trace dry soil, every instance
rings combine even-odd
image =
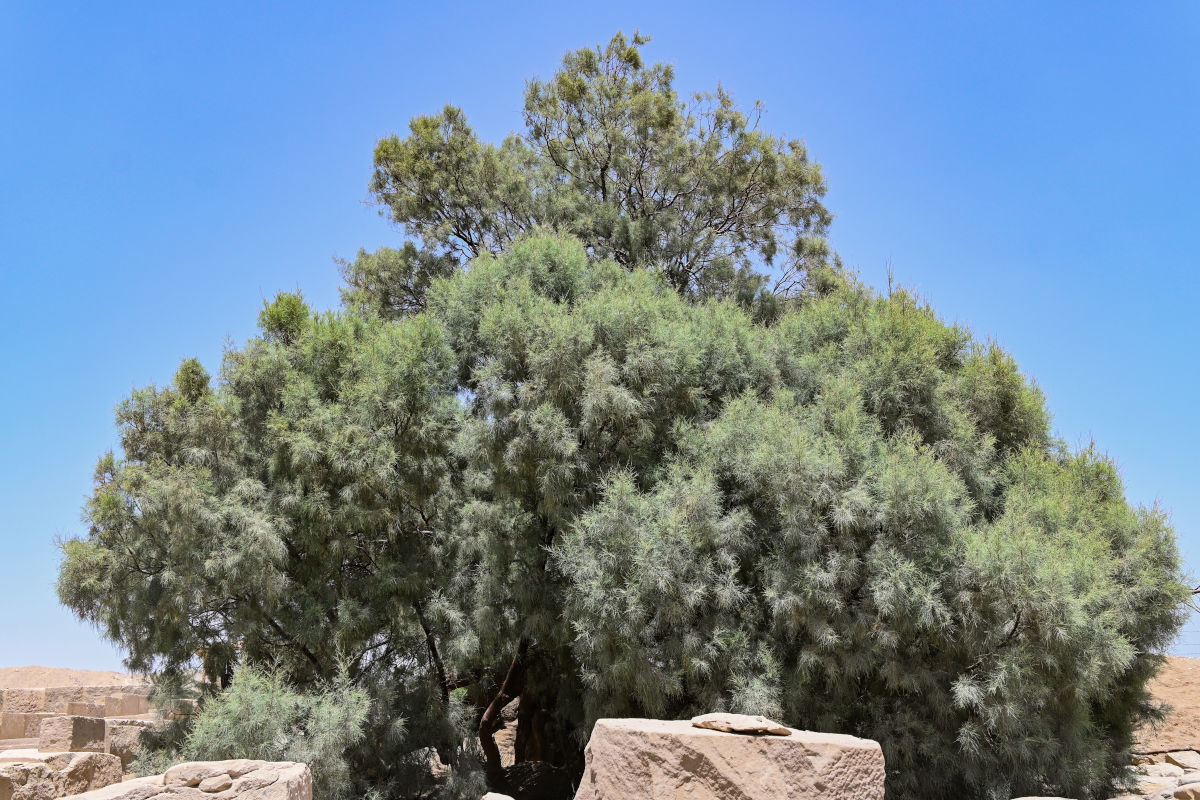
[[[138,676],[126,673],[37,666],[24,666],[0,668],[0,688],[32,688],[74,686],[108,686],[145,684],[144,680]]]

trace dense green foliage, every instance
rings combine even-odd
[[[154,737],[147,737],[139,758],[139,771],[149,774],[161,772],[168,764],[186,761],[219,760],[243,758],[307,763],[312,770],[315,796],[340,800],[356,797],[345,752],[363,742],[370,701],[366,691],[343,678],[309,692],[295,691],[281,673],[249,666],[240,666],[229,691],[208,700],[179,742],[164,742],[156,751]]]
[[[775,292],[800,291],[808,271],[831,258],[823,235],[831,217],[819,201],[825,190],[823,178],[800,141],[780,139],[757,129],[764,110],[759,104],[744,113],[724,89],[683,100],[675,93],[671,66],[643,64],[640,50],[646,38],[615,36],[606,47],[570,52],[553,79],[528,83],[524,107],[525,133],[511,136],[498,146],[478,141],[462,110],[448,105],[440,114],[413,118],[408,138],[386,137],[376,146],[373,191],[395,221],[420,243],[361,255],[344,267],[348,301],[390,316],[420,308],[428,283],[470,258],[503,252],[520,235],[543,227],[580,238],[594,257],[610,258],[625,267],[654,269],[674,288],[700,296],[755,296],[767,283],[757,267],[776,267]]]
[[[529,135],[494,148],[476,142],[456,111],[414,121],[412,138],[380,142],[375,189],[418,243],[366,255],[348,267],[347,309],[321,315],[286,293],[263,309],[260,337],[227,353],[215,386],[196,362],[185,362],[172,386],[139,390],[118,409],[122,456],[104,456],[87,512],[89,536],[66,543],[58,590],[64,602],[128,650],[131,667],[180,671],[200,656],[210,676],[232,663],[273,664],[296,686],[322,686],[340,671],[373,698],[366,746],[350,748],[354,777],[387,796],[412,795],[430,786],[428,747],[451,769],[446,794],[477,792],[482,763],[494,788],[505,784],[490,741],[497,695],[520,696],[517,760],[550,762],[577,776],[590,723],[600,715],[684,716],[721,709],[770,714],[791,725],[878,738],[886,751],[891,797],[1102,795],[1120,779],[1133,728],[1152,713],[1145,684],[1179,625],[1184,589],[1174,534],[1161,511],[1129,507],[1113,464],[1094,449],[1072,452],[1051,437],[1044,400],[1004,351],[944,322],[907,291],[878,295],[831,262],[817,239],[819,176],[800,150],[743,130],[727,142],[677,106],[666,67],[643,68],[636,46],[616,38],[607,49],[570,54],[554,81],[529,84]],[[795,182],[738,185],[755,197],[746,227],[726,230],[703,216],[737,195],[708,173],[731,160]],[[656,191],[695,168],[681,218],[629,204],[652,190],[605,194],[632,171]],[[793,237],[790,291],[770,292],[754,270],[770,259],[784,229]],[[507,216],[513,206],[500,189],[561,211]],[[615,154],[608,171],[588,172],[599,142]],[[527,186],[549,169],[556,191]]]

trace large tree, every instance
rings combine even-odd
[[[184,669],[201,653],[213,675],[234,660],[273,663],[301,686],[346,672],[376,699],[368,743],[350,752],[361,780],[389,795],[477,790],[480,769],[494,788],[570,791],[592,721],[603,714],[678,717],[721,709],[770,714],[791,725],[878,738],[887,756],[890,796],[1053,794],[1100,797],[1120,782],[1134,727],[1154,714],[1145,685],[1178,627],[1185,591],[1174,535],[1162,512],[1128,505],[1114,466],[1094,449],[1073,452],[1051,437],[1044,399],[998,346],[978,343],[903,290],[880,296],[840,269],[820,241],[819,175],[799,150],[745,129],[718,134],[674,98],[667,67],[643,67],[635,42],[615,38],[606,48],[570,54],[552,82],[529,84],[528,135],[495,148],[477,143],[456,112],[414,121],[412,137],[380,142],[376,188],[416,243],[361,256],[348,269],[347,309],[316,315],[296,295],[280,295],[261,315],[262,336],[227,354],[215,387],[199,363],[185,361],[171,387],[140,390],[118,409],[123,452],[101,459],[85,537],[65,544],[60,597],[127,650],[133,668]],[[517,767],[503,769],[493,737],[501,705],[518,696]],[[762,274],[786,233],[792,276],[773,293]],[[434,780],[427,748],[434,748],[452,776]],[[723,94],[712,119],[741,119]]]

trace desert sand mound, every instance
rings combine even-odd
[[[1143,752],[1160,752],[1185,749],[1200,749],[1200,658],[1170,656],[1158,676],[1151,682],[1150,687],[1155,699],[1171,706],[1166,719],[1161,724],[1141,732],[1136,750]]]
[[[37,666],[14,667],[0,668],[0,688],[32,688],[74,686],[98,686],[139,685],[147,682],[140,677],[126,673]]]

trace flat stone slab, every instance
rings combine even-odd
[[[783,800],[792,796],[811,800],[884,800],[884,757],[878,742],[850,736],[788,729],[788,735],[739,735],[693,726],[690,720],[672,721],[642,719],[600,719],[596,724],[585,752],[585,771],[575,800],[723,800]]]
[[[1192,770],[1200,770],[1200,754],[1192,750],[1182,750],[1169,752],[1165,756],[1166,763],[1176,765],[1183,769]]]
[[[786,736],[790,734],[790,729],[762,716],[725,713],[711,713],[691,718],[691,723],[694,727],[703,728],[732,733],[748,735],[777,735]]]

